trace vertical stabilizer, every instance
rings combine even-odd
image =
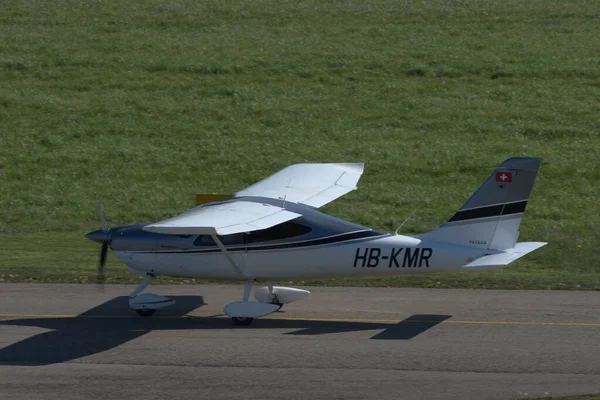
[[[521,220],[541,162],[540,158],[512,158],[503,162],[449,221],[435,230],[420,236],[422,238],[428,238],[457,244],[461,244],[490,249],[504,250],[514,247],[517,241]]]

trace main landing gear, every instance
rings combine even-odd
[[[278,307],[276,311],[280,309],[284,305],[279,300],[276,294],[273,290],[273,285],[269,283],[267,288],[268,290],[268,294],[270,301],[269,303]],[[246,317],[230,317],[233,323],[238,326],[248,326],[253,322],[254,318]],[[246,292],[246,287],[245,285],[244,297],[244,301],[248,301],[249,296]],[[255,290],[255,298],[256,296],[256,292]],[[248,282],[245,284],[248,285]]]
[[[253,322],[254,318],[252,317],[245,317],[241,316],[243,317],[231,317],[232,322],[236,325],[239,326],[248,326]],[[243,302],[248,302],[249,298],[249,296],[252,286],[252,281],[248,280],[245,285],[244,288]]]
[[[244,317],[232,317],[231,319],[234,324],[238,326],[247,326],[251,324],[253,322],[254,318]]]
[[[270,301],[268,302],[261,302],[277,306],[276,312],[278,310],[283,306],[283,303],[280,303],[275,292],[273,290],[273,285],[268,283],[268,294]],[[238,326],[248,326],[253,322],[254,318],[252,317],[230,317],[233,323]],[[249,302],[249,293],[251,289],[252,285],[252,281],[247,281],[244,290],[244,295],[243,302]],[[256,290],[255,292],[255,298],[256,296]],[[269,310],[272,308],[270,306]],[[274,311],[268,312],[270,313]]]
[[[149,317],[153,315],[156,311],[156,309],[137,309],[135,310],[138,315],[142,317]]]
[[[233,302],[226,305],[224,311],[231,319],[234,324],[240,326],[246,326],[251,324],[254,318],[267,315],[277,311],[285,304],[302,299],[308,296],[310,292],[306,290],[293,288],[274,286],[271,284],[265,287],[257,288],[254,292],[254,296],[257,301],[249,301],[249,296],[252,285],[252,279],[248,278],[244,288],[244,296],[242,301]]]
[[[137,314],[143,317],[150,317],[155,313],[157,309],[163,308],[170,305],[175,304],[175,300],[166,297],[151,293],[141,293],[151,282],[156,275],[148,273],[146,278],[140,284],[129,296],[129,304],[132,309],[136,311]]]
[[[281,307],[279,304],[275,304],[253,301],[249,301],[249,298],[252,287],[252,279],[250,278],[245,281],[243,300],[232,302],[226,305],[224,309],[225,314],[229,316],[234,324],[240,326],[249,326],[255,318],[264,316],[272,313],[276,311]]]

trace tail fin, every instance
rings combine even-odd
[[[448,222],[436,229],[419,237],[428,238],[456,244],[461,244],[489,249],[503,250],[513,248],[517,241],[519,227],[524,214],[525,208],[541,162],[540,158],[512,158],[503,162]]]

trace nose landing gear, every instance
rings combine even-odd
[[[143,317],[150,317],[155,313],[157,309],[163,308],[176,303],[174,302],[176,301],[166,297],[151,293],[141,293],[151,282],[156,275],[149,273],[145,280],[129,295],[129,304],[132,309],[136,311],[137,314]]]

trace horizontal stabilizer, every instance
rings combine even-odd
[[[489,268],[487,267],[499,267],[506,266],[523,256],[547,244],[544,242],[523,242],[515,244],[515,247],[502,251],[504,252],[481,257],[462,267],[462,269]]]

